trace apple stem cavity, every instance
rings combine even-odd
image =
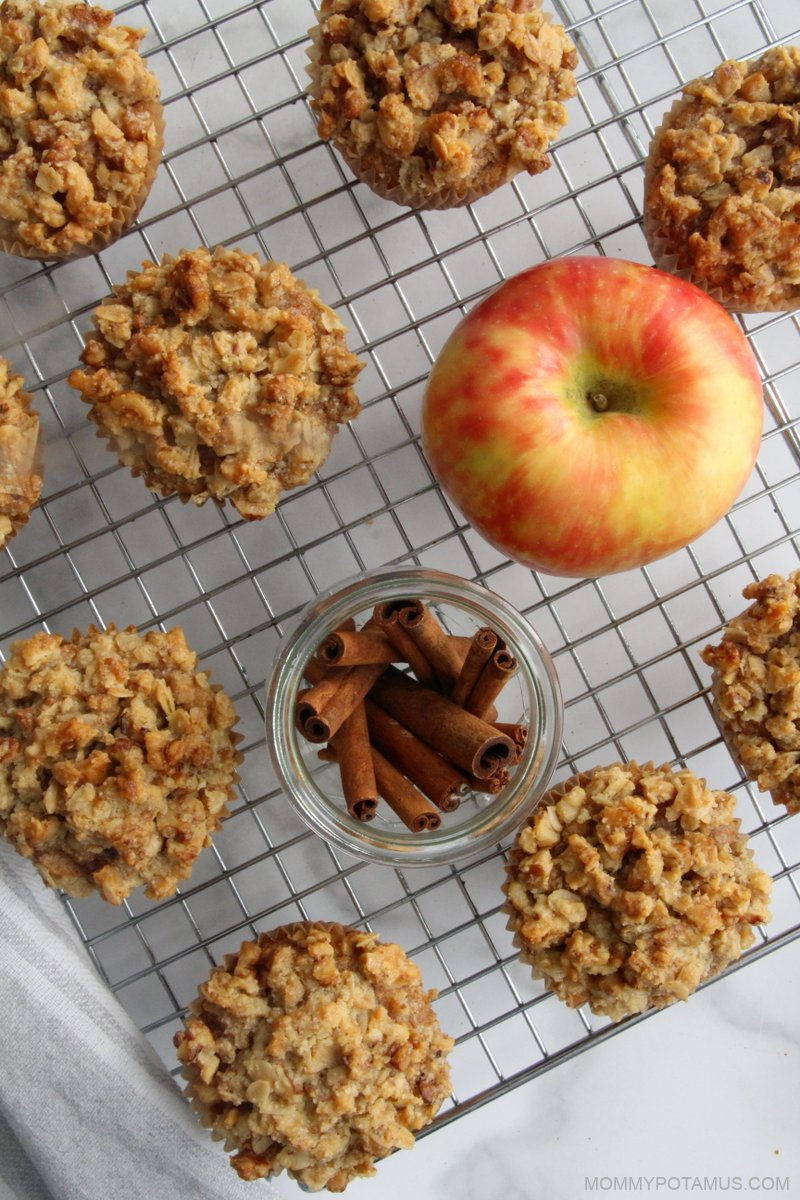
[[[640,410],[640,400],[632,386],[625,382],[605,377],[585,383],[582,390],[584,401],[591,413],[598,416],[613,413],[637,414]]]

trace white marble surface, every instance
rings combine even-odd
[[[800,942],[796,942],[701,991],[686,1004],[674,1006],[422,1140],[412,1152],[399,1153],[380,1165],[376,1179],[353,1183],[347,1190],[348,1200],[551,1200],[581,1200],[596,1195],[619,1198],[629,1195],[658,1197],[715,1194],[704,1192],[694,1180],[721,1176],[717,1191],[734,1194],[733,1176],[742,1179],[741,1195],[771,1194],[800,1198],[800,1027],[797,1020],[800,991]],[[638,1193],[606,1184],[614,1177],[644,1177]],[[289,1200],[301,1195],[295,1185],[282,1179],[276,1189]],[[594,1191],[586,1188],[586,1177],[602,1180]],[[789,1177],[788,1187],[780,1191],[775,1181]],[[657,1189],[658,1175],[668,1180]]]

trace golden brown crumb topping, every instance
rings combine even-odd
[[[359,174],[373,174],[377,190],[386,193],[399,187],[408,201],[423,206],[432,199],[456,204],[491,190],[521,171],[537,174],[550,166],[546,151],[568,118],[561,102],[575,94],[576,52],[561,28],[529,0],[323,0],[312,63],[312,90],[320,137],[331,139]]]
[[[505,888],[510,921],[521,956],[561,999],[574,1008],[587,1002],[592,1010],[615,1019],[687,998],[699,983],[727,967],[754,939],[751,926],[769,920],[770,877],[757,868],[734,815],[735,798],[726,792],[712,791],[691,772],[631,763],[596,769],[587,776],[575,776],[538,808],[511,851]]]
[[[235,712],[227,695],[196,670],[197,660],[179,629],[140,636],[132,629],[100,632],[91,626],[86,636],[75,631],[69,640],[42,632],[15,644],[0,674],[0,832],[37,867],[47,884],[83,897],[96,888],[105,899],[117,905],[142,883],[153,900],[172,894],[216,829],[236,781]]]
[[[338,425],[356,416],[360,408],[352,386],[363,364],[347,349],[344,328],[335,313],[281,263],[260,261],[257,256],[220,248],[212,252],[202,249],[165,257],[160,264],[146,262],[94,313],[95,334],[87,342],[82,358],[86,369],[73,371],[69,381],[91,406],[90,418],[111,438],[122,462],[167,496],[177,491],[181,498],[228,500],[249,520],[271,514],[283,490],[305,483],[326,457]]]
[[[660,242],[665,253],[677,257],[678,266],[707,288],[718,290],[725,304],[745,310],[775,310],[798,306],[800,295],[800,49],[784,46],[769,50],[756,62],[725,61],[708,79],[695,80],[684,89],[685,98],[669,118],[651,150],[645,200],[645,219],[651,247]]]
[[[34,257],[63,256],[114,236],[114,228],[135,214],[161,153],[162,135],[158,82],[136,51],[145,31],[113,25],[113,13],[97,6],[58,0],[4,0],[0,5],[0,239],[9,246],[15,243]]]
[[[726,626],[721,643],[703,649],[702,658],[713,670],[713,692],[715,711],[729,747],[749,778],[757,782],[761,790],[770,792],[775,803],[784,804],[790,813],[800,812],[800,570],[785,578],[775,574],[745,587],[743,595],[754,602]]]
[[[37,415],[30,411],[30,396],[24,391],[22,377],[11,374],[8,362],[0,356],[0,551],[25,521],[41,490],[42,479],[37,466],[39,435],[39,420]]]
[[[334,925],[300,923],[261,934],[257,942],[247,942],[210,975],[175,1041],[194,1106],[207,1126],[227,1139],[226,1149],[237,1151],[231,1163],[243,1179],[254,1180],[286,1171],[309,1190],[343,1191],[353,1178],[375,1174],[373,1163],[395,1149],[413,1147],[415,1132],[430,1122],[451,1088],[446,1057],[454,1041],[441,1032],[430,1003],[437,993],[422,990],[419,971],[397,944],[381,944],[376,935]]]

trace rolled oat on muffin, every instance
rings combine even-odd
[[[357,177],[386,198],[418,208],[445,208],[465,204],[499,187],[521,171],[536,174],[550,167],[548,148],[568,118],[562,102],[574,96],[577,55],[562,26],[553,24],[537,0],[323,0],[310,54],[311,96],[321,138],[333,142]]]
[[[753,312],[790,310],[800,306],[800,48],[783,46],[769,50],[753,62],[724,61],[709,77],[692,81],[667,115],[651,144],[645,170],[644,229],[656,265],[674,271],[701,287],[733,311]]]
[[[138,635],[133,628],[118,631],[111,625],[106,631],[73,632],[70,638],[43,633],[15,642],[0,674],[0,833],[37,867],[46,884],[82,897],[96,889],[105,900],[118,905],[140,884],[152,900],[172,895],[180,881],[188,878],[197,855],[209,842],[233,794],[238,760],[235,710],[223,690],[210,684],[179,629]]]
[[[697,986],[735,961],[754,940],[752,926],[767,921],[771,879],[755,865],[748,840],[734,816],[735,798],[724,791],[713,791],[689,771],[631,763],[601,768],[573,777],[549,793],[518,836],[509,856],[505,889],[509,925],[522,960],[571,1008],[587,1003],[594,1012],[616,1019],[687,999]]]
[[[247,941],[210,975],[190,1009],[185,1028],[174,1039],[194,1110],[217,1137],[224,1137],[236,1171],[245,1181],[266,1178],[285,1170],[307,1190],[341,1192],[354,1178],[375,1175],[374,1163],[398,1148],[412,1148],[415,1132],[428,1125],[451,1089],[446,1057],[455,1043],[441,1031],[430,1003],[437,993],[423,990],[418,969],[397,944],[379,942],[377,935],[333,924],[299,923],[261,934],[257,942]]]
[[[29,514],[41,491],[42,481],[39,464],[39,417],[30,408],[31,397],[23,390],[23,377],[12,374],[8,362],[0,356],[0,551],[28,520]]]
[[[712,688],[714,711],[730,751],[748,777],[771,795],[775,804],[783,804],[789,813],[800,813],[800,569],[785,577],[775,574],[745,587],[742,596],[754,602],[726,626],[720,644],[706,646],[700,656],[713,669]]]
[[[88,340],[82,356],[85,369],[73,371],[68,380],[90,406],[90,416],[124,463],[152,489],[198,503],[229,500],[245,519],[271,515],[283,491],[307,482],[329,453],[332,438],[339,425],[357,416],[360,407],[353,386],[363,365],[347,348],[344,327],[335,313],[282,264],[236,250],[202,248],[142,264],[94,313],[95,332]]]
[[[33,259],[62,259],[97,251],[110,244],[132,224],[145,200],[156,173],[163,144],[163,121],[158,82],[136,50],[146,31],[114,24],[114,13],[98,6],[65,0],[2,0],[0,7],[0,250]]]

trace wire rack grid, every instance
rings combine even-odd
[[[567,703],[560,776],[619,757],[682,763],[735,793],[758,859],[775,877],[773,921],[740,967],[800,936],[800,820],[783,817],[743,781],[720,740],[707,699],[708,677],[697,651],[741,606],[740,589],[759,575],[798,567],[800,325],[793,314],[743,319],[765,380],[766,424],[759,463],[745,492],[724,521],[690,547],[645,569],[595,581],[541,577],[500,557],[453,512],[438,491],[418,447],[420,393],[434,356],[459,317],[486,289],[525,265],[574,251],[649,260],[640,225],[642,162],[652,132],[682,84],[727,57],[750,57],[767,46],[799,37],[797,0],[564,0],[553,5],[580,49],[579,93],[547,174],[515,181],[465,210],[416,214],[383,201],[353,180],[334,151],[319,141],[304,93],[306,32],[315,15],[309,0],[139,0],[115,5],[129,23],[146,27],[149,62],[161,79],[168,123],[164,164],[136,229],[100,256],[54,267],[6,259],[0,266],[0,349],[33,389],[46,440],[44,495],[27,528],[0,558],[0,649],[40,628],[65,633],[93,622],[166,628],[176,623],[238,705],[245,756],[237,805],[179,895],[156,906],[135,895],[119,911],[95,899],[65,902],[98,970],[173,1070],[171,1038],[200,980],[243,938],[291,919],[335,919],[372,928],[410,950],[434,988],[442,1027],[456,1036],[453,1097],[434,1128],[625,1028],[562,1005],[517,964],[499,905],[503,847],[466,867],[400,872],[356,862],[328,847],[300,824],[276,788],[265,747],[262,689],[279,641],[311,596],[339,580],[378,565],[413,561],[483,581],[523,610],[553,654]],[[285,261],[341,312],[367,365],[360,380],[363,414],[337,437],[332,454],[314,482],[285,499],[272,519],[250,525],[209,504],[201,508],[151,496],[103,447],[66,382],[97,301],[141,259],[200,244],[233,243]]]

